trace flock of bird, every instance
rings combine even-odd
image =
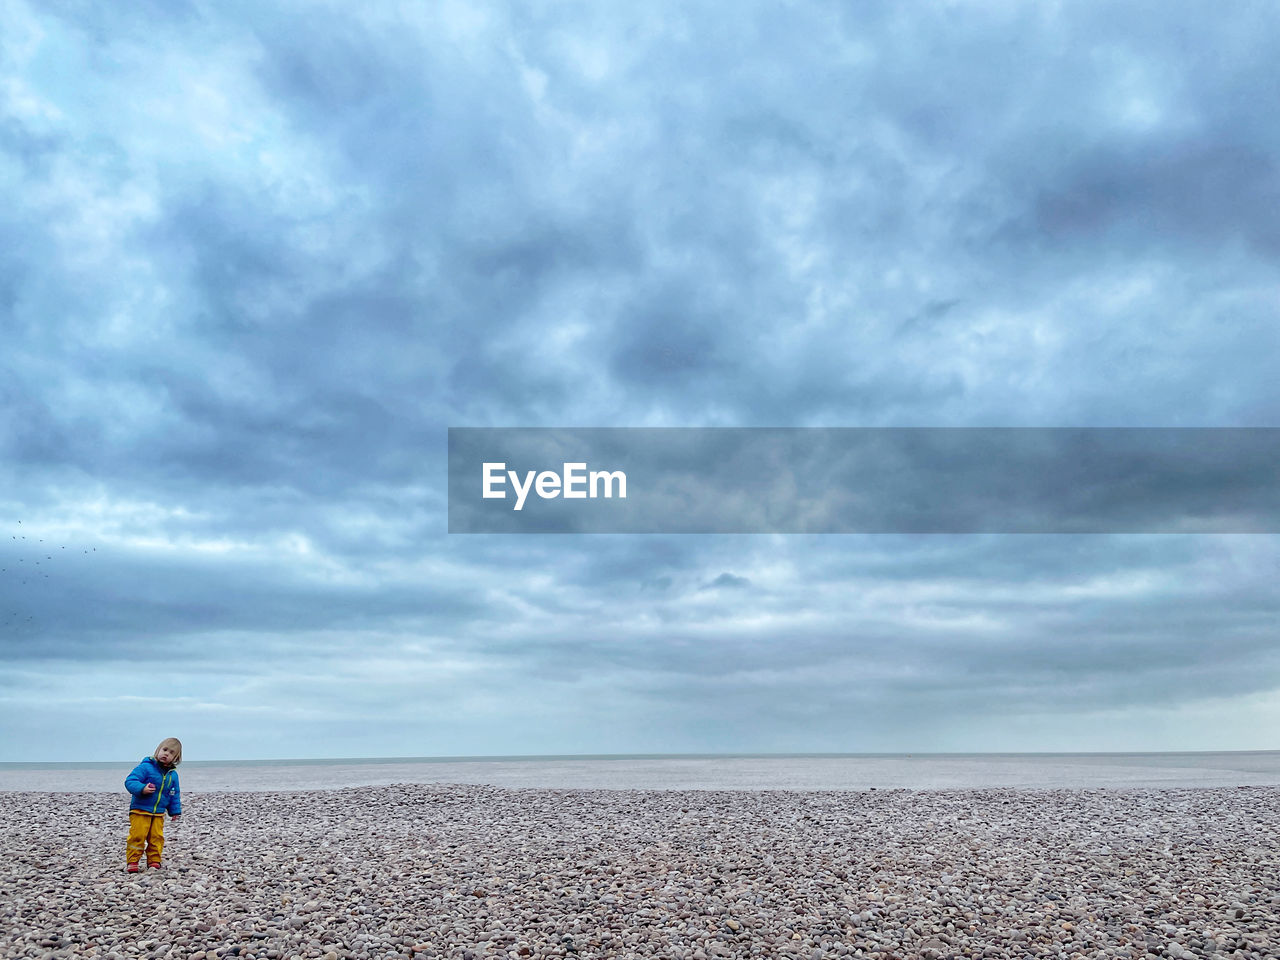
[[[43,538],[28,536],[20,532],[10,535],[16,549],[7,556],[0,556],[0,601],[6,601],[3,606],[10,607],[0,618],[0,628],[7,632],[13,629],[34,624],[35,617],[24,610],[12,609],[21,598],[18,588],[35,584],[51,577],[49,564],[54,561],[53,547],[42,546],[45,542]],[[96,547],[81,551],[86,555],[96,551]],[[58,549],[63,552],[67,549],[65,545],[60,545]],[[17,523],[20,528],[23,522],[18,519]]]

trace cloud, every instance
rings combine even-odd
[[[1053,746],[1098,746],[1257,745],[1256,708],[1280,684],[1270,641],[1278,581],[1273,537],[458,537],[445,534],[448,426],[1269,426],[1277,421],[1275,291],[1276,13],[1261,5],[1226,18],[1192,5],[951,9],[745,5],[731,20],[710,4],[597,9],[132,5],[127,10],[14,4],[0,49],[0,503],[0,659],[0,715],[15,757],[45,758],[63,736],[76,756],[119,756],[135,697],[163,663],[157,721],[191,728],[209,756],[269,752],[471,752]],[[39,557],[25,534],[65,549],[24,582],[15,573]]]
[[[738,576],[725,571],[698,589],[702,590],[743,589],[750,586],[751,582],[749,578]]]

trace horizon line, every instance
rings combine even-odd
[[[262,764],[359,763],[390,763],[423,762],[432,763],[603,760],[760,759],[802,759],[950,757],[1091,756],[1176,756],[1218,754],[1255,754],[1280,753],[1280,748],[1268,749],[1123,750],[889,751],[803,752],[738,752],[523,754],[366,756],[300,757],[248,757],[193,759],[183,763],[201,765],[249,763]],[[54,766],[70,764],[102,764],[133,763],[131,757],[115,760],[0,760],[0,766]]]

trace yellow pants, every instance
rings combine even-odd
[[[140,862],[145,851],[148,864],[160,863],[164,840],[164,815],[152,815],[136,811],[130,811],[130,827],[126,849],[126,858],[129,863]]]

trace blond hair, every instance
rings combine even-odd
[[[182,756],[182,744],[177,738],[169,737],[161,741],[157,746],[153,752],[153,757],[163,748],[168,747],[176,754],[172,764],[176,766],[181,762]]]

